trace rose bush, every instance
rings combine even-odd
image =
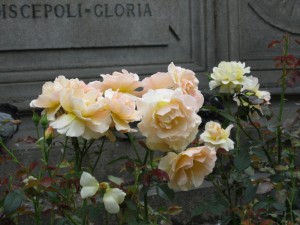
[[[20,214],[31,215],[35,224],[41,224],[42,215],[50,212],[50,224],[91,224],[99,221],[98,214],[102,214],[106,224],[113,218],[120,224],[171,224],[171,217],[181,212],[180,206],[160,207],[151,207],[148,200],[149,194],[154,192],[164,200],[172,200],[176,191],[187,191],[200,187],[206,178],[215,189],[214,197],[202,200],[192,212],[193,216],[200,215],[206,211],[219,217],[223,224],[296,224],[300,221],[299,190],[299,168],[295,162],[299,146],[299,134],[300,114],[293,122],[282,124],[282,113],[285,96],[286,82],[291,82],[288,76],[287,66],[294,70],[299,64],[296,59],[291,63],[286,48],[280,62],[283,67],[281,100],[279,115],[272,126],[272,115],[270,111],[270,93],[260,89],[259,79],[249,74],[251,69],[241,62],[222,62],[211,72],[209,86],[215,95],[202,94],[198,87],[199,81],[193,71],[170,64],[165,72],[159,72],[140,80],[138,75],[124,70],[101,76],[102,80],[86,83],[77,79],[71,79],[61,76],[43,85],[42,92],[36,99],[31,101],[30,107],[42,109],[41,117],[34,112],[33,118],[37,132],[37,144],[41,151],[41,160],[24,167],[11,150],[6,147],[0,138],[0,143],[11,160],[19,166],[15,177],[20,178],[22,182],[13,182],[13,177],[0,181],[7,194],[3,195],[1,201],[3,208],[0,221],[17,221]],[[118,157],[111,162],[100,162],[106,141],[119,140],[130,142],[134,155],[119,150]],[[105,163],[105,167],[125,160],[119,177],[109,176],[99,183],[94,176],[98,162]],[[61,159],[52,153],[53,149],[59,145],[62,153]],[[288,35],[282,40],[275,43],[288,46]],[[200,115],[214,115],[213,120],[206,116],[204,124]],[[137,130],[144,137],[139,139],[134,134]],[[65,141],[57,140],[58,134],[65,136]],[[53,166],[49,156],[56,158]],[[92,154],[94,160],[85,160]],[[297,125],[297,129],[287,124]],[[256,177],[261,171],[265,174]],[[241,142],[241,136],[247,139]],[[110,217],[107,213],[116,215]],[[137,123],[137,128],[132,123]]]

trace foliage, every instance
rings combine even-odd
[[[297,159],[300,146],[300,108],[295,119],[282,120],[287,88],[296,86],[299,81],[299,59],[289,53],[290,36],[286,34],[282,40],[271,41],[269,47],[282,46],[282,55],[274,58],[277,68],[281,68],[282,74],[279,81],[281,89],[279,113],[272,113],[270,92],[261,90],[257,77],[245,75],[250,73],[250,68],[240,62],[222,62],[213,69],[209,84],[210,88],[219,91],[212,94],[202,94],[198,89],[198,79],[193,71],[170,64],[166,73],[159,72],[140,81],[138,75],[125,71],[102,75],[102,81],[95,81],[87,84],[77,79],[68,79],[63,76],[45,84],[41,95],[30,103],[31,107],[43,109],[41,114],[34,110],[32,119],[36,128],[36,138],[31,137],[29,141],[36,144],[40,151],[40,159],[26,166],[0,138],[0,143],[5,153],[1,157],[1,163],[14,163],[17,168],[14,173],[0,180],[2,192],[0,199],[0,224],[18,224],[23,217],[30,217],[33,224],[60,224],[93,224],[101,220],[105,224],[111,224],[111,220],[119,224],[172,224],[172,216],[180,214],[183,209],[172,202],[178,191],[186,191],[200,187],[205,179],[213,185],[216,191],[213,197],[202,200],[192,212],[192,216],[209,213],[221,219],[223,224],[300,224],[300,171]],[[107,150],[107,143],[117,141],[129,145],[132,154],[122,153],[110,162],[104,162],[103,152]],[[120,174],[108,175],[104,181],[99,182],[95,176],[99,163],[109,168],[121,163]],[[152,193],[168,204],[155,207],[150,204],[149,197]],[[140,139],[131,123],[138,123],[137,128],[144,137]],[[89,161],[89,156],[95,160]]]

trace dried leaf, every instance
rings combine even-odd
[[[276,46],[277,46],[277,45],[282,43],[282,40],[273,40],[268,44],[268,48],[272,48]]]
[[[28,144],[32,144],[36,142],[37,140],[37,139],[31,136],[28,136],[24,138],[19,140],[19,142],[23,142]]]
[[[269,192],[274,188],[274,184],[269,181],[262,181],[264,182],[260,182],[258,186],[257,191],[256,193],[259,194],[265,194]]]

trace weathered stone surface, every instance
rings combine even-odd
[[[198,75],[202,86],[206,86],[206,80],[205,71],[214,64],[214,50],[213,1],[201,0],[148,0],[141,2],[137,0],[120,1],[96,0],[77,1],[71,0],[59,1],[42,0],[9,1],[5,0],[0,3],[0,28],[2,32],[0,39],[0,102],[9,102],[15,104],[23,110],[29,110],[28,101],[41,93],[41,85],[46,81],[52,80],[59,75],[63,74],[70,78],[77,77],[81,79],[99,79],[99,74],[111,73],[117,70],[126,69],[145,77],[158,71],[166,71],[169,63],[173,62],[177,65],[194,70]],[[112,14],[116,6],[121,10],[120,4],[126,7],[126,14],[119,17],[106,15],[106,4]],[[104,9],[102,18],[95,16],[95,8],[97,4],[103,7],[98,6],[97,10]],[[81,4],[82,15],[79,19],[78,4]],[[70,5],[70,16],[74,14],[78,17],[68,17],[68,9]],[[23,18],[21,8],[25,6],[23,10],[27,18]],[[151,15],[146,8],[146,4],[150,5]],[[139,17],[139,3],[143,8]],[[134,18],[130,5],[134,5]],[[64,7],[64,16],[60,17]],[[46,17],[45,7],[49,12]],[[52,5],[52,11],[49,7],[44,5]],[[84,11],[90,9],[90,13]],[[3,13],[5,8],[5,19]]]
[[[94,0],[84,1],[66,0],[68,1],[52,0],[39,1],[35,0],[17,1],[18,0],[10,1],[4,0],[0,6],[0,26],[3,33],[0,37],[0,51],[17,50],[44,49],[102,47],[107,47],[159,45],[164,45],[168,44],[168,34],[169,18],[168,16],[169,0],[148,0],[141,2],[137,0],[123,1],[122,2],[114,0],[98,1]]]
[[[280,49],[267,51],[267,44],[274,39],[280,39],[285,31],[292,32],[294,38],[299,39],[299,2],[290,0],[165,0],[146,0],[142,2],[137,0],[120,1],[112,0],[63,0],[22,0],[1,0],[0,8],[0,102],[10,102],[18,106],[21,111],[29,110],[29,101],[41,93],[41,87],[45,81],[53,80],[57,76],[63,74],[70,78],[78,77],[87,81],[98,79],[100,73],[110,73],[123,68],[137,73],[143,77],[159,71],[166,71],[168,64],[172,61],[177,65],[194,70],[197,74],[200,81],[200,90],[208,90],[206,74],[211,72],[211,68],[223,60],[237,60],[242,61],[252,68],[252,74],[260,79],[262,89],[271,91],[273,95],[271,101],[274,111],[278,112],[280,88],[277,82],[281,74],[281,70],[275,69],[272,58],[280,53]],[[118,175],[122,161],[109,167],[106,163],[122,154],[133,154],[129,142],[119,142],[105,144],[105,151],[96,172],[98,180],[105,180],[109,174]],[[23,144],[17,140],[34,133],[34,128],[28,116],[22,116],[23,123],[10,145],[14,147],[18,156],[26,163],[38,158],[39,152],[35,145]],[[188,192],[182,192],[177,195],[176,201],[188,210],[177,219],[188,223],[191,209],[206,196],[210,194],[209,189],[201,189]],[[290,118],[294,116],[299,105],[300,87],[288,90],[284,118]],[[14,166],[5,165],[0,168],[3,174],[10,174]],[[300,47],[293,43],[290,52],[300,56]],[[134,4],[134,17],[129,4]],[[21,7],[25,5],[23,13],[27,18],[23,18]],[[118,15],[124,6],[124,15]],[[143,10],[139,11],[139,4],[143,4]],[[92,158],[85,163],[91,163],[96,159]],[[150,6],[151,14],[146,8],[146,4]],[[60,156],[57,150],[54,156]],[[52,5],[51,12],[49,7],[44,5]],[[153,196],[153,202],[158,200]],[[118,9],[114,8],[119,4]]]

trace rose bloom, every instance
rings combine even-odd
[[[210,90],[211,90],[217,87],[220,87],[220,92],[223,93],[234,93],[236,88],[240,87],[247,81],[247,77],[243,75],[250,73],[250,67],[245,67],[245,63],[237,62],[227,62],[223,61],[219,63],[218,67],[214,67],[213,69],[213,73],[211,75],[212,80],[209,83]]]
[[[129,123],[132,122],[140,120],[141,116],[140,115],[136,109],[136,103],[135,99],[123,93],[115,91],[110,90],[105,91],[105,97],[107,105],[108,110],[110,110],[112,119],[115,125],[115,128],[119,131],[127,132],[134,131],[136,131],[130,128]]]
[[[112,89],[113,91],[117,91],[125,93],[136,96],[140,96],[140,92],[136,89],[142,88],[142,84],[139,80],[139,76],[137,74],[131,73],[130,73],[126,70],[122,70],[122,73],[118,72],[114,72],[111,76],[110,74],[102,75],[101,76],[103,79],[102,83],[98,81],[92,82],[89,85],[97,89],[101,92],[103,92],[109,89]]]
[[[48,114],[47,115],[48,120],[51,121],[55,119],[55,115],[60,108],[61,107],[60,102],[60,94],[63,90],[71,88],[86,88],[86,86],[84,82],[77,79],[68,79],[63,76],[59,76],[53,81],[55,82],[47,82],[43,85],[42,90],[42,94],[38,96],[37,100],[32,100],[30,104],[30,107],[37,108],[44,108],[43,114],[44,113]]]
[[[199,90],[198,89],[199,80],[197,79],[195,74],[193,71],[179,67],[175,66],[173,62],[168,67],[168,73],[171,74],[173,80],[175,84],[175,88],[181,88],[184,94],[187,94],[192,96],[196,98],[197,102],[199,108],[202,107],[204,100],[203,96]]]
[[[60,102],[65,114],[63,114],[49,124],[59,133],[68,136],[73,137],[77,137],[81,136],[86,139],[97,138],[101,137],[109,128],[111,122],[110,112],[106,108],[106,104],[105,99],[101,96],[99,92],[95,90],[86,91],[83,89],[73,88],[75,89],[63,90],[60,97]]]
[[[151,89],[153,90],[160,89],[174,89],[175,85],[172,77],[170,73],[167,73],[159,72],[155,74],[154,74],[149,77],[144,78],[142,81],[143,87],[144,89],[144,93]]]
[[[249,76],[247,80],[247,82],[245,82],[241,90],[242,91],[248,90],[253,91],[258,98],[265,101],[268,105],[270,102],[269,102],[271,98],[271,97],[269,92],[265,91],[260,91],[259,88],[260,85],[259,84],[258,78],[251,76]]]
[[[159,72],[149,77],[143,79],[142,83],[144,88],[144,93],[151,89],[155,90],[158,89],[171,89],[176,90],[174,89],[180,88],[184,94],[190,95],[196,98],[199,109],[203,104],[204,100],[203,96],[199,90],[198,91],[198,86],[199,82],[194,72],[190,70],[175,66],[172,62],[168,67],[168,73],[163,73]]]
[[[216,122],[211,121],[205,124],[205,130],[200,136],[200,140],[204,142],[206,146],[215,147],[216,149],[221,148],[222,148],[228,151],[234,148],[234,142],[229,138],[230,134],[230,130],[232,129],[233,125],[229,125],[226,129],[223,129],[220,124]]]
[[[157,90],[149,90],[141,99],[137,100],[138,111],[142,114],[142,119],[138,126],[139,130],[146,138],[146,143],[149,148],[153,150],[168,151],[174,150],[179,152],[185,149],[187,145],[193,141],[198,131],[198,127],[201,122],[201,118],[197,115],[198,107],[197,109],[196,99],[189,95],[184,95],[180,89],[173,90],[165,89],[161,89]]]
[[[190,148],[184,151],[179,154],[173,152],[169,152],[166,156],[161,159],[158,168],[166,172],[169,176],[170,180],[168,184],[169,187],[175,190],[179,190],[186,191],[195,188],[199,187],[204,181],[204,177],[212,172],[215,165],[216,157],[216,153],[215,149],[207,146],[201,146],[199,147]]]

